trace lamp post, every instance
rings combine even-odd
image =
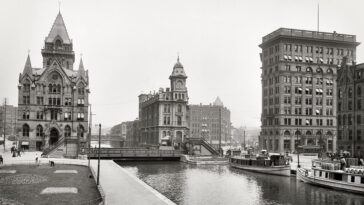
[[[98,170],[97,174],[98,172],[97,177],[97,185],[99,185],[100,171],[100,158],[101,142],[101,122],[99,125],[99,140],[98,155]]]
[[[297,168],[298,168],[302,167],[300,165],[299,153],[299,149],[298,138],[299,131],[297,128],[296,135],[296,139],[297,143],[295,144],[297,144],[296,149],[297,153],[297,157],[298,163]]]

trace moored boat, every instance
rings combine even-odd
[[[238,156],[232,157],[230,159],[230,166],[239,169],[255,172],[267,174],[277,175],[284,176],[290,176],[291,169],[289,163],[289,161],[282,155],[271,155],[273,156],[256,157],[252,156],[246,157],[248,156],[242,157]]]
[[[314,160],[312,168],[310,169],[301,168],[297,169],[297,179],[310,184],[327,187],[335,189],[353,192],[360,193],[364,193],[364,167],[354,166],[347,168],[342,169],[339,161],[319,160]]]

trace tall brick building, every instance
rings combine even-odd
[[[188,113],[189,119],[188,123],[190,130],[190,137],[199,137],[203,138],[211,144],[218,148],[220,138],[223,145],[231,141],[231,129],[230,110],[224,106],[219,97],[218,96],[214,103],[209,105],[189,105]]]
[[[81,58],[78,70],[74,70],[75,55],[73,49],[73,43],[69,36],[61,13],[58,14],[48,35],[45,39],[43,48],[41,51],[43,58],[43,63],[42,67],[38,68],[32,66],[29,54],[28,56],[23,71],[19,76],[18,93],[18,134],[21,146],[26,149],[35,150],[42,150],[46,148],[56,148],[66,156],[76,156],[80,150],[80,146],[85,146],[88,124],[88,107],[89,85],[88,70],[86,72]]]
[[[345,59],[341,67],[338,71],[337,86],[338,99],[337,106],[337,116],[338,124],[337,122],[338,134],[338,151],[349,151],[352,156],[364,156],[364,139],[363,135],[364,131],[364,83],[364,64],[359,64],[357,65],[351,61],[351,59]]]
[[[296,146],[301,145],[308,151],[336,151],[336,82],[337,70],[344,56],[348,56],[350,61],[356,59],[356,47],[359,43],[356,40],[356,36],[343,34],[290,29],[286,28],[281,28],[263,37],[260,47],[262,48],[261,59],[262,65],[261,69],[262,91],[262,107],[261,124],[260,147],[273,152],[291,152],[295,151]]]
[[[143,94],[139,95],[139,113],[140,139],[138,143],[148,145],[157,145],[161,143],[161,139],[168,139],[172,145],[177,147],[181,145],[188,133],[187,114],[188,95],[186,83],[187,75],[186,75],[183,67],[178,58],[176,64],[174,65],[172,73],[169,78],[170,80],[170,88],[165,89],[161,88],[158,93]]]

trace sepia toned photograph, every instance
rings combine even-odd
[[[356,0],[110,0],[0,0],[0,205],[317,205],[364,205],[364,45],[363,1]]]

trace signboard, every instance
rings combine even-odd
[[[28,141],[24,141],[23,140],[22,145],[29,145],[29,142]]]

